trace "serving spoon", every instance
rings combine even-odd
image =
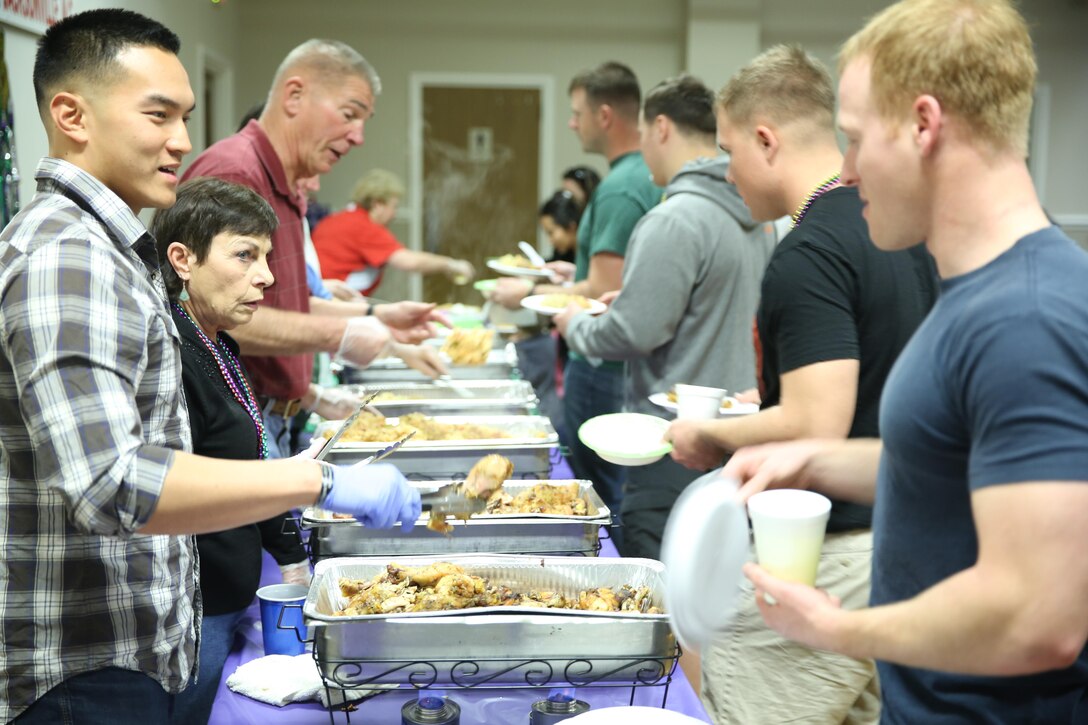
[[[518,245],[521,250],[533,265],[539,268],[543,268],[545,266],[546,262],[533,246],[524,241],[519,241]]]

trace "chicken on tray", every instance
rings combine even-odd
[[[482,328],[474,329],[455,328],[448,335],[441,348],[441,352],[445,353],[454,365],[476,366],[485,364],[492,348],[494,331]]]
[[[489,514],[541,514],[565,516],[585,516],[590,515],[588,503],[582,494],[581,487],[576,483],[568,484],[536,484],[515,494],[502,490],[495,491],[488,500],[485,511]]]
[[[617,588],[602,587],[581,591],[575,596],[567,596],[555,591],[518,591],[491,583],[488,579],[466,573],[461,566],[445,562],[437,562],[424,567],[402,567],[393,562],[386,566],[386,571],[368,580],[341,578],[339,583],[342,595],[348,599],[347,605],[336,613],[342,616],[350,616],[415,612],[461,610],[480,607],[521,606],[582,611],[661,614],[663,610],[653,605],[650,588],[643,586],[635,587],[625,584]]]
[[[384,416],[364,411],[339,440],[343,442],[392,442],[398,440],[411,432],[415,431],[414,441],[465,440],[476,440],[510,438],[508,434],[491,426],[466,423],[442,423],[420,413],[411,413],[400,416],[396,425],[390,424]]]

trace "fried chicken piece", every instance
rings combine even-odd
[[[340,613],[346,615],[359,615],[387,613],[391,611],[406,611],[415,600],[416,587],[409,587],[406,577],[396,576],[402,572],[394,567],[387,567],[387,573],[369,581],[343,579],[340,583],[341,593],[350,598],[347,605]]]
[[[485,592],[486,588],[486,583],[482,578],[465,574],[448,574],[437,581],[432,592],[427,592],[418,600],[416,611],[440,611],[465,609],[483,605],[486,600]]]
[[[432,510],[429,515],[426,527],[429,529],[449,536],[455,527],[447,522],[447,516],[440,511]]]
[[[486,583],[482,578],[465,574],[452,574],[441,578],[434,587],[436,594],[454,600],[470,601],[476,599],[486,589]]]
[[[495,454],[490,454],[481,459],[474,464],[462,486],[462,490],[468,498],[487,498],[502,487],[503,482],[510,478],[514,469],[512,462],[503,456]]]
[[[457,565],[446,562],[436,562],[425,567],[405,568],[404,570],[410,582],[414,585],[421,587],[430,587],[444,577],[453,574],[465,575],[464,569]]]
[[[620,611],[620,603],[615,593],[612,589],[605,587],[585,591],[580,591],[578,599],[578,609],[588,611]]]

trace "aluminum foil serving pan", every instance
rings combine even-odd
[[[368,367],[362,369],[349,366],[345,366],[340,372],[340,381],[350,384],[359,384],[393,382],[427,382],[429,379],[421,373],[406,366],[404,362],[397,358],[382,358],[372,362]],[[491,350],[484,364],[468,366],[448,364],[449,376],[455,380],[473,379],[480,380],[504,380],[518,377],[517,354],[513,343],[507,343],[501,348]]]
[[[349,616],[335,615],[347,603],[339,588],[340,578],[369,579],[385,571],[389,557],[327,559],[318,563],[303,611],[306,624],[315,631],[315,653],[322,676],[342,686],[376,683],[477,685],[487,682],[538,686],[557,681],[582,686],[595,682],[626,682],[650,684],[668,677],[676,661],[676,643],[665,614],[590,612],[514,607],[487,607],[473,610]],[[397,557],[397,565],[422,567],[440,560],[458,564],[468,572],[512,588],[557,591],[568,596],[596,587],[649,586],[654,605],[660,606],[664,599],[663,564],[646,559],[480,555]]]
[[[468,520],[446,519],[454,530],[447,535],[427,528],[427,514],[422,515],[410,532],[366,528],[353,519],[332,519],[331,514],[312,508],[304,510],[301,521],[303,528],[311,530],[309,542],[314,561],[335,556],[393,556],[458,553],[544,554],[567,554],[596,555],[600,527],[611,525],[611,512],[588,481],[534,481],[510,480],[503,483],[503,490],[513,495],[539,484],[567,485],[577,482],[581,498],[586,502],[589,515],[573,516],[546,514],[477,514]],[[450,481],[413,482],[423,493],[435,489]]]
[[[550,453],[558,447],[558,437],[548,418],[544,416],[510,415],[432,416],[438,423],[470,424],[490,426],[506,433],[508,437],[491,439],[426,441],[418,440],[419,436],[405,443],[388,461],[395,464],[409,478],[430,480],[443,479],[463,479],[471,468],[481,457],[490,453],[497,453],[509,458],[514,465],[515,478],[545,479],[551,470]],[[340,440],[325,456],[325,460],[335,464],[353,464],[365,459],[389,444],[380,442],[356,442]],[[323,435],[327,431],[334,431],[343,425],[343,421],[328,421],[317,429],[317,435]]]
[[[461,380],[453,379],[446,383],[438,384],[431,382],[392,382],[345,386],[360,396],[379,393],[371,405],[389,417],[408,412],[418,412],[430,415],[461,415],[465,414],[510,415],[526,415],[535,411],[538,400],[530,383],[522,380]]]

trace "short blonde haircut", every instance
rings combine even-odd
[[[359,179],[352,192],[352,201],[360,207],[369,210],[377,203],[388,203],[392,198],[402,199],[406,190],[404,184],[400,178],[392,172],[382,169],[372,169]]]
[[[798,121],[808,121],[829,131],[834,129],[835,96],[830,74],[821,62],[798,46],[788,45],[776,45],[763,52],[733,75],[717,95],[717,107],[725,112],[731,122],[738,125],[748,125],[758,117],[783,125]]]
[[[1028,133],[1037,67],[1027,23],[1008,0],[904,0],[878,13],[842,47],[839,59],[840,71],[853,61],[863,58],[871,63],[871,91],[877,112],[889,121],[903,121],[918,95],[934,95],[944,111],[962,121],[971,134],[994,151],[1027,154]]]

